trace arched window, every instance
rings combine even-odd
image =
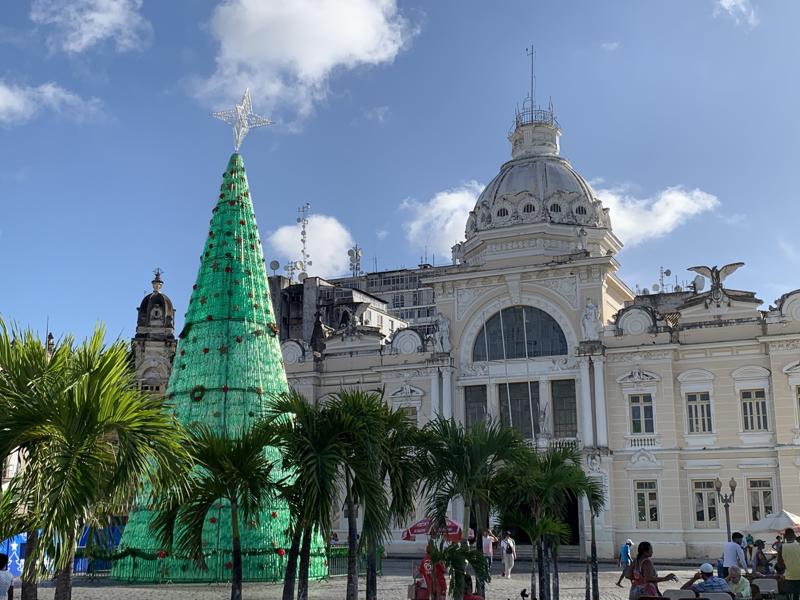
[[[529,203],[524,205],[523,209],[523,213],[531,213],[535,212],[535,208],[534,204]]]
[[[501,207],[496,213],[497,217],[505,217],[509,215],[508,211],[505,207]]]
[[[478,335],[473,348],[473,361],[499,360],[521,358],[530,358],[546,356],[564,355],[568,353],[566,338],[560,326],[550,315],[540,309],[528,306],[516,306],[503,309],[487,320]]]
[[[561,211],[561,206],[557,203],[552,203],[549,209],[551,213],[560,213]]]

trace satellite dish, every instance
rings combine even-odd
[[[303,263],[300,261],[295,261],[293,264],[294,268],[297,270],[299,270],[303,268]]]
[[[654,292],[658,292],[660,289],[660,288],[659,284],[655,283],[652,285],[652,289]]]
[[[280,268],[280,263],[276,260],[272,260],[269,264],[269,268],[274,271]]]
[[[347,254],[351,257],[355,256],[355,253],[353,249],[351,248],[352,249],[348,249]]]
[[[305,272],[300,272],[298,275],[298,280],[301,282],[308,278],[308,274]]]
[[[702,275],[698,275],[694,278],[692,283],[696,292],[700,292],[704,289],[705,285],[705,279]]]
[[[668,277],[671,276],[672,273],[670,269],[668,269],[664,271],[664,275]]]

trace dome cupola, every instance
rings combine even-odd
[[[547,109],[533,107],[533,103],[527,102],[518,112],[508,138],[512,146],[512,159],[502,166],[499,173],[484,189],[467,221],[466,235],[467,241],[482,231],[498,229],[523,224],[544,223],[582,227],[611,229],[608,210],[602,206],[589,185],[560,154],[559,140],[561,131],[551,103]]]
[[[138,308],[137,330],[142,327],[167,328],[171,330],[174,326],[174,310],[172,302],[169,297],[160,292],[164,282],[161,278],[162,271],[159,269],[154,270],[154,278],[151,282],[153,288],[153,292],[145,296],[142,300]]]

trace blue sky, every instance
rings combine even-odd
[[[414,266],[425,251],[445,263],[476,195],[511,155],[505,134],[528,87],[527,45],[536,44],[538,100],[552,98],[563,130],[562,152],[612,208],[612,223],[627,245],[618,258],[628,285],[651,286],[661,265],[690,280],[686,266],[744,261],[748,264],[727,282],[731,287],[753,290],[767,303],[800,285],[794,176],[800,151],[796,34],[800,3],[751,0],[694,0],[651,2],[519,2],[351,0],[250,0],[159,2],[152,0],[21,0],[4,4],[0,19],[0,315],[43,332],[48,317],[53,331],[85,335],[98,320],[105,322],[111,336],[132,336],[137,307],[157,265],[165,270],[165,288],[182,316],[196,272],[206,225],[231,148],[231,130],[208,116],[209,110],[231,107],[249,84],[256,112],[272,116],[277,125],[249,133],[243,151],[266,254],[283,262],[295,255],[297,206],[311,202],[312,274],[333,275],[346,269],[348,243],[364,247],[364,268]]]

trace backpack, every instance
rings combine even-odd
[[[506,541],[505,553],[510,555],[514,553],[513,543],[510,539]]]

